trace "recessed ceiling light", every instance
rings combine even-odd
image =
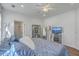
[[[24,7],[24,5],[21,5],[21,7]]]
[[[17,7],[15,5],[11,5],[12,9],[13,8]]]

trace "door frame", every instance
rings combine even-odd
[[[14,21],[14,36],[15,34],[15,22],[21,22],[22,24],[22,37],[24,37],[24,22],[23,21],[15,20]]]

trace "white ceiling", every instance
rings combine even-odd
[[[45,14],[43,13],[45,12],[41,11],[40,7],[46,4],[44,3],[3,3],[1,4],[4,9],[6,9],[20,13],[24,14],[29,17],[31,18],[35,18],[44,19],[49,17],[54,16],[58,14],[72,10],[77,9],[75,8],[79,8],[79,4],[77,3],[72,4],[68,3],[49,3],[52,8],[55,8],[51,10],[46,13],[46,16],[42,16]],[[17,6],[14,8],[12,8],[12,4],[13,5]],[[22,9],[21,5],[25,5],[24,6]]]

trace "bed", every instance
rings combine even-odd
[[[34,50],[29,47],[25,44],[19,41],[12,41],[10,45],[10,41],[6,42],[8,41],[3,42],[3,44],[1,44],[0,49],[0,55],[3,56],[18,56],[16,55],[21,56],[68,56],[69,54],[68,50],[64,47],[64,45],[53,42],[50,42],[46,40],[42,39],[32,39],[35,45],[35,49]],[[11,51],[15,51],[13,52],[11,53]],[[11,54],[13,53],[17,53],[15,54]],[[10,47],[15,46],[12,48]],[[6,52],[9,51],[9,53]],[[15,50],[12,50],[13,49]]]
[[[47,40],[41,39],[33,39],[33,40],[35,44],[35,50],[34,50],[37,55],[42,56],[68,56],[69,54],[69,53],[65,46],[61,44],[55,42],[51,42]]]

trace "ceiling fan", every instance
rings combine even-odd
[[[36,5],[42,12],[47,13],[49,11],[54,9],[55,8],[51,7],[51,4],[47,3],[41,3]]]
[[[43,16],[46,16],[48,12],[54,9],[55,8],[50,5],[52,4],[46,3],[39,3],[41,4],[36,4],[36,6],[43,14]]]

